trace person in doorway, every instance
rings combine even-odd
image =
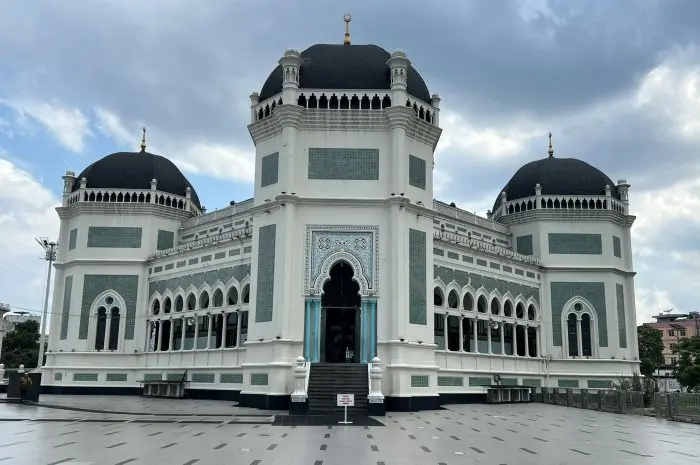
[[[26,372],[21,376],[20,381],[20,400],[23,402],[26,398],[28,392],[32,384],[32,381],[27,372]]]

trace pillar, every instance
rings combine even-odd
[[[184,350],[186,332],[187,320],[187,318],[183,316],[181,319],[181,341],[179,350]]]
[[[518,326],[517,321],[513,326],[513,354],[514,356],[518,356],[517,343],[517,328]]]
[[[370,302],[371,315],[370,324],[371,329],[370,333],[371,337],[369,359],[371,360],[377,356],[377,300],[373,298]]]
[[[207,341],[206,345],[206,349],[210,349],[211,347],[212,328],[213,324],[213,319],[211,314],[209,314],[208,316],[207,314],[208,322]]]
[[[578,351],[577,354],[579,357],[582,356],[582,341],[581,316],[577,314],[577,321],[576,319],[577,327],[577,347]]]
[[[491,330],[492,332],[491,324],[491,320],[486,320],[487,326],[487,334],[488,354],[492,354],[493,353],[492,348],[492,339]]]
[[[227,340],[227,332],[228,314],[230,314],[226,312],[222,314],[222,319],[223,317],[221,328],[222,333],[221,340],[221,348],[224,349],[226,348]]]
[[[367,363],[371,360],[370,353],[371,331],[371,317],[370,302],[365,297],[361,302],[361,342],[361,363]]]
[[[501,350],[500,348],[501,355],[505,355],[505,338],[504,340],[505,333],[504,328],[505,322],[501,322],[499,326],[500,332],[500,338]]]
[[[169,321],[170,322],[169,329],[169,338],[168,351],[172,351],[174,346],[174,319],[171,317]]]
[[[529,332],[530,326],[529,324],[525,326],[525,356],[528,357],[529,357]]]
[[[472,331],[473,335],[474,347],[473,353],[480,353],[479,347],[478,344],[478,318],[474,318],[473,323]]]
[[[463,325],[464,319],[463,315],[458,316],[459,326],[459,350],[460,352],[464,352],[464,344]]]
[[[305,301],[304,331],[304,360],[312,360],[312,351],[313,343],[312,339],[313,327],[313,319],[312,306],[313,304],[311,299],[307,298]]]
[[[198,345],[199,329],[200,316],[195,316],[195,327],[193,345],[192,350],[196,350]]]

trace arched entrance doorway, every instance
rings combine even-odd
[[[353,267],[344,261],[340,261],[332,267],[329,274],[331,279],[325,283],[321,300],[321,353],[322,361],[329,363],[359,362],[361,357],[361,301],[359,285],[352,279],[354,275]]]

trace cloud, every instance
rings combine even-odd
[[[85,146],[85,138],[91,135],[88,119],[79,109],[62,106],[54,102],[44,101],[33,99],[7,100],[0,99],[0,105],[8,106],[16,111],[20,119],[30,118],[43,126],[65,148],[77,153],[82,152]]]
[[[56,240],[59,229],[59,220],[54,209],[60,203],[56,196],[35,179],[32,175],[5,159],[0,158],[0,225],[3,239],[0,243],[0,276],[2,276],[2,300],[13,306],[35,310],[42,309],[46,270],[46,263],[43,259],[43,251],[34,240],[34,237],[46,237]]]

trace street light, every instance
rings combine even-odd
[[[58,244],[45,238],[36,238],[37,243],[45,250],[45,259],[48,263],[47,279],[46,284],[44,304],[41,322],[40,339],[40,344],[37,367],[40,370],[43,364],[43,360],[45,347],[45,332],[48,308],[49,291],[51,283],[52,265],[56,258],[56,249]]]

